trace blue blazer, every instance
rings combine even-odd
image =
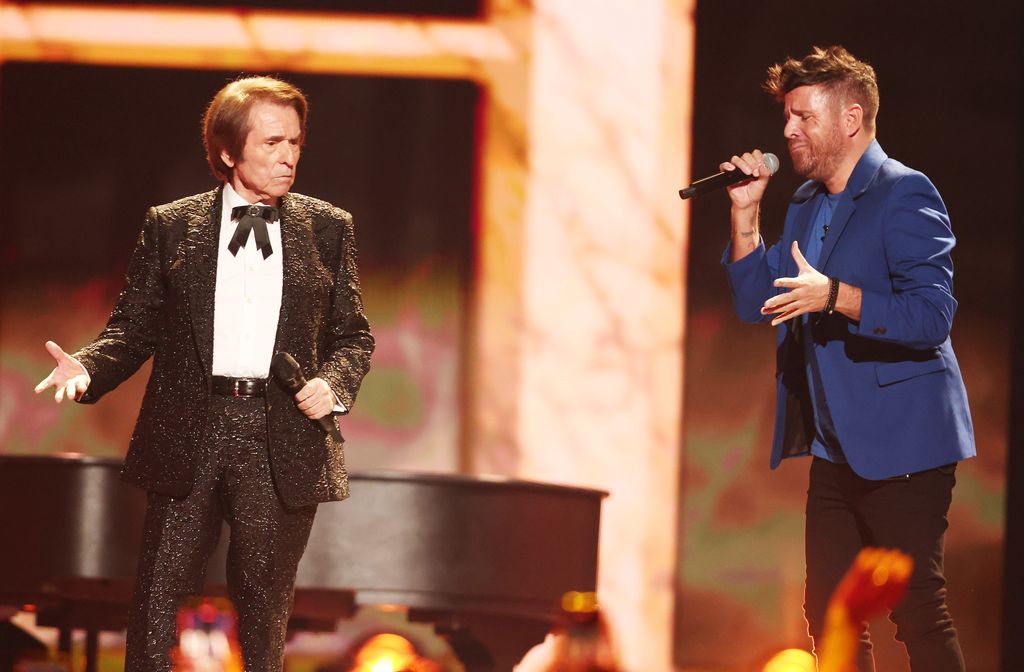
[[[861,319],[857,323],[840,314],[808,316],[825,397],[844,456],[856,473],[867,479],[881,479],[949,464],[975,455],[973,430],[964,384],[949,336],[957,303],[952,294],[953,267],[950,254],[955,242],[944,203],[927,177],[889,158],[875,140],[861,157],[836,208],[816,266],[822,273],[862,289]],[[729,249],[723,257],[739,318],[749,322],[764,321],[759,309],[767,298],[787,290],[773,287],[774,279],[799,274],[790,250],[795,239],[803,249],[814,217],[813,198],[824,186],[811,180],[797,190],[788,209],[781,240],[767,251],[762,243],[757,250],[735,263],[728,263]],[[771,463],[773,469],[786,457],[809,454],[814,430],[799,323],[791,319],[777,328],[777,409]]]

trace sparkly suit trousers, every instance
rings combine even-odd
[[[267,421],[262,398],[213,396],[210,403],[205,459],[199,463],[192,492],[180,499],[150,492],[136,586],[127,634],[126,672],[163,672],[171,669],[170,651],[176,644],[176,614],[183,601],[202,592],[208,559],[216,547],[223,519],[231,529],[226,572],[229,594],[238,614],[238,636],[247,672],[280,671],[297,567],[307,542],[316,506],[293,509],[283,506],[273,484],[267,446]]]

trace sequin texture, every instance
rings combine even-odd
[[[169,652],[176,642],[176,616],[179,605],[190,596],[201,594],[207,561],[217,544],[222,518],[230,525],[227,572],[229,595],[238,613],[238,634],[246,670],[274,672],[282,669],[282,658],[297,566],[306,545],[315,512],[315,505],[291,509],[282,503],[276,493],[267,460],[266,417],[261,399],[212,397],[207,451],[198,466],[194,487],[186,498],[174,498],[150,492],[136,592],[129,624],[125,670],[131,672],[171,670]]]
[[[221,188],[150,209],[130,262],[126,282],[102,334],[74,355],[88,369],[92,380],[82,402],[93,403],[127,378],[152,355],[153,368],[122,472],[123,478],[149,491],[150,503],[135,610],[146,641],[170,642],[166,612],[184,589],[195,590],[196,565],[206,551],[212,520],[234,515],[263,527],[273,515],[271,504],[295,511],[349,496],[343,448],[297,410],[292,396],[276,383],[268,385],[266,398],[245,401],[258,407],[259,416],[248,409],[231,420],[248,426],[230,428],[220,413],[222,400],[210,394],[213,341],[213,318],[221,202]],[[318,376],[328,382],[340,401],[351,410],[374,347],[360,297],[352,216],[325,202],[298,194],[287,194],[280,199],[283,277],[282,298],[274,351],[290,353],[308,377]],[[238,507],[233,501],[235,489],[217,484],[219,509],[201,489],[226,477],[223,468],[244,452],[261,463],[274,496],[248,497]],[[306,537],[289,532],[280,534],[280,544],[300,543],[296,549],[274,551],[268,560],[243,549],[257,545],[240,542],[229,563],[240,587],[250,580],[248,569],[269,561],[290,585],[295,573],[288,552],[300,557]],[[239,588],[239,599],[263,607],[239,608],[243,632],[256,611],[269,609],[268,619],[284,622],[288,611],[278,597],[254,597]],[[181,529],[176,538],[195,537],[188,546],[159,549],[166,536]],[[239,445],[226,448],[238,432],[248,432]],[[174,505],[195,498],[199,504]],[[258,437],[262,449],[250,448]]]

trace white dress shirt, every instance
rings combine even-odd
[[[281,232],[279,220],[268,224],[268,233],[273,253],[265,259],[255,243],[254,234],[250,233],[245,245],[234,255],[227,249],[237,224],[231,220],[231,211],[234,207],[251,204],[237,194],[229,183],[224,183],[215,292],[214,338],[212,375],[268,379],[274,350],[282,296],[283,276]],[[331,390],[334,414],[346,413],[347,409]],[[91,377],[82,363],[72,357],[85,378],[83,393],[91,382]]]
[[[255,244],[253,232],[235,256],[227,249],[237,224],[230,219],[233,207],[251,205],[236,192],[228,182],[224,184],[216,279],[212,375],[253,378],[268,378],[273,355],[281,304],[283,280],[281,229],[279,220],[267,224],[272,253],[266,260]]]

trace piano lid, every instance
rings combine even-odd
[[[297,587],[354,589],[358,604],[391,604],[423,609],[546,618],[564,590],[593,590],[596,586],[598,532],[602,491],[495,477],[476,477],[383,471],[351,474],[351,499],[320,505],[305,554],[298,570]],[[30,595],[40,592],[48,581],[64,577],[133,578],[145,509],[145,493],[119,481],[120,460],[81,456],[0,456],[0,540],[6,551],[0,555],[0,594]],[[227,530],[211,562],[208,583],[223,583]]]

